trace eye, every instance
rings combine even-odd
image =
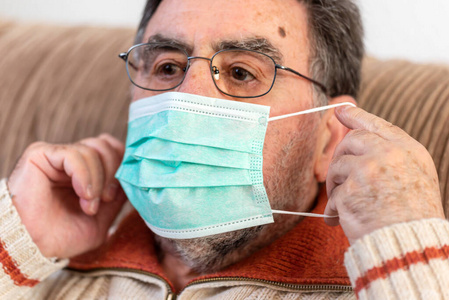
[[[183,74],[185,70],[185,68],[175,63],[170,62],[166,62],[161,64],[156,67],[155,71],[155,75],[161,77],[172,77],[183,76]]]
[[[251,80],[255,78],[251,73],[243,68],[239,67],[235,67],[231,69],[231,76],[235,79],[241,81],[247,81]]]
[[[163,64],[165,65],[161,66],[161,73],[163,73],[165,75],[174,75],[180,68],[178,66],[171,64]]]

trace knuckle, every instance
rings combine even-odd
[[[41,151],[41,150],[45,145],[42,143],[44,142],[35,142],[31,144],[30,144],[24,151],[22,156],[25,157],[33,154],[37,152]]]
[[[362,162],[361,162],[357,172],[359,176],[361,175],[365,177],[372,177],[376,175],[379,169],[379,165],[376,159],[367,159]]]
[[[351,130],[346,136],[347,138],[351,140],[354,139],[358,139],[363,136],[367,134],[367,131],[363,129],[353,129],[355,130]]]
[[[80,143],[78,143],[74,145],[76,149],[77,150],[73,149],[75,151],[77,151],[83,155],[90,157],[99,157],[99,155],[97,151],[93,148],[88,145]]]
[[[57,148],[59,148],[59,150],[63,151],[65,157],[70,160],[79,160],[81,156],[77,148],[72,145],[61,145]]]
[[[34,142],[28,146],[28,149],[40,148],[50,145],[45,142],[41,141],[38,141]]]
[[[103,139],[100,137],[96,137],[94,138],[89,138],[82,141],[81,144],[83,144],[87,146],[95,149],[98,151],[103,152],[107,151],[110,147],[109,143],[104,139]]]
[[[97,137],[91,137],[84,139],[78,142],[78,143],[88,147],[98,147],[104,145],[104,141],[100,139]]]
[[[348,177],[348,178],[342,186],[341,184],[341,193],[345,195],[347,197],[344,197],[343,201],[351,203],[351,198],[356,191],[359,190],[359,185],[358,187],[357,181],[354,180],[350,177]]]
[[[379,118],[372,116],[370,121],[369,124],[369,131],[374,132],[378,132],[387,128],[392,124],[388,122]]]
[[[111,134],[107,133],[103,133],[99,135],[98,138],[103,139],[109,140],[113,140],[115,139]]]
[[[388,122],[388,129],[394,134],[401,135],[405,133],[401,128],[393,124]]]
[[[333,158],[330,163],[329,168],[330,169],[338,169],[341,164],[342,164],[343,156],[337,156]]]
[[[86,144],[94,142],[96,139],[97,138],[90,137],[89,138],[85,138],[79,141],[78,143],[82,144]]]

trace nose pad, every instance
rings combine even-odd
[[[219,73],[220,73],[218,68],[216,66],[212,66],[212,73],[215,80],[219,80],[220,78]]]
[[[185,77],[183,81],[176,91],[186,93],[209,97],[220,98],[221,94],[216,87],[210,74],[210,66],[207,60],[206,67],[202,64],[198,64],[196,60],[192,60],[186,72]]]

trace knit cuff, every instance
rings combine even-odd
[[[394,298],[403,299],[439,299],[443,293],[443,299],[449,299],[449,292],[447,288],[449,284],[449,222],[442,219],[425,219],[421,220],[397,224],[377,230],[370,234],[365,236],[352,245],[345,254],[345,264],[355,292],[359,299],[390,299]]]
[[[18,213],[12,203],[12,199],[7,187],[6,178],[0,181],[0,262],[2,265],[0,272],[0,286],[3,290],[15,286],[32,287],[53,273],[61,269],[68,264],[68,259],[60,260],[53,258],[47,258],[42,255],[37,247],[32,240],[31,237],[22,223]]]

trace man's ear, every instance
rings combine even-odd
[[[335,150],[338,145],[349,131],[350,130],[339,122],[334,113],[334,109],[328,109],[323,115],[320,123],[316,149],[314,170],[315,176],[318,182],[323,182],[326,180],[327,172]],[[350,102],[356,104],[356,102],[351,96],[340,96],[333,98],[329,101],[329,105],[345,102]]]

